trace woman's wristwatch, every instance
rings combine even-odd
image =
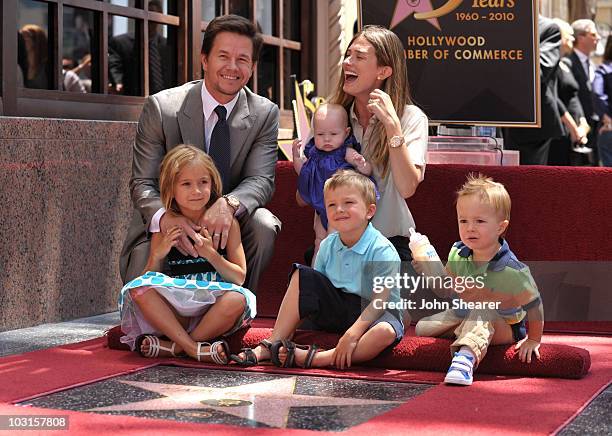
[[[405,144],[405,140],[403,136],[394,136],[389,139],[389,143],[388,143],[390,148],[398,148]]]

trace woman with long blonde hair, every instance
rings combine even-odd
[[[331,102],[343,105],[348,112],[354,135],[361,144],[365,158],[374,165],[374,176],[381,194],[376,214],[372,220],[373,225],[391,241],[398,251],[402,260],[411,260],[411,255],[408,246],[409,227],[416,227],[405,200],[413,195],[424,176],[428,136],[428,121],[426,115],[412,103],[408,85],[406,64],[402,43],[395,33],[381,26],[367,25],[353,37],[345,54],[340,80]]]
[[[20,29],[20,33],[24,40],[27,57],[27,63],[28,67],[24,79],[25,86],[29,88],[48,89],[47,65],[48,57],[48,39],[45,30],[39,26],[34,24],[27,24]]]

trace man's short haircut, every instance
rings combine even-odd
[[[482,203],[489,205],[506,220],[510,220],[511,202],[509,194],[503,184],[496,182],[491,178],[479,173],[478,175],[470,173],[466,181],[457,193],[457,199],[466,196],[474,195],[478,196]]]
[[[201,54],[208,56],[213,46],[216,35],[222,32],[229,32],[245,36],[251,39],[253,46],[252,61],[257,62],[263,43],[262,35],[258,33],[254,24],[246,18],[236,15],[230,15],[215,17],[208,25],[204,33],[201,51]]]
[[[337,172],[325,182],[324,189],[324,196],[326,196],[329,191],[335,190],[341,187],[348,187],[356,190],[364,201],[366,205],[376,204],[376,190],[373,181],[366,176],[353,170],[341,170]]]
[[[595,23],[589,19],[578,19],[572,23],[572,27],[576,36],[584,35],[585,34],[590,33],[591,30],[597,30]]]

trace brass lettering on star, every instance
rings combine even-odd
[[[232,399],[206,399],[199,402],[205,405],[219,407],[234,407],[249,406],[253,404],[252,402],[246,400]]]

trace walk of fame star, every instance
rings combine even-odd
[[[366,405],[394,405],[398,406],[403,403],[396,401],[374,400],[367,399],[318,396],[294,394],[297,377],[288,377],[268,381],[251,383],[235,386],[220,388],[132,381],[120,381],[125,384],[161,394],[162,398],[89,409],[92,412],[158,410],[171,410],[190,409],[190,414],[198,413],[193,409],[210,409],[267,425],[273,427],[286,428],[291,407],[308,407]]]
[[[389,28],[392,29],[414,13],[425,12],[429,12],[433,10],[431,0],[397,0],[396,4]],[[440,31],[440,27],[437,18],[430,18],[426,20]]]

